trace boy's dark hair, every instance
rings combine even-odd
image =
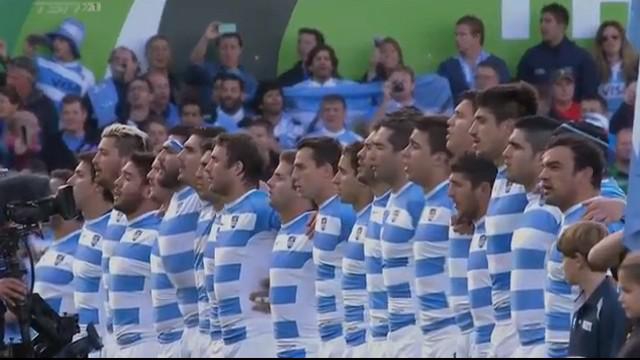
[[[586,258],[593,247],[601,240],[608,235],[608,231],[606,227],[600,223],[589,221],[582,221],[572,225],[563,231],[558,240],[557,249],[562,253],[564,257],[575,258],[577,254],[580,254]]]
[[[509,119],[517,119],[526,116],[534,115],[537,113],[538,105],[536,93],[535,89],[529,85],[523,82],[516,84],[511,84],[499,85],[478,93],[477,104],[478,108],[487,108],[495,117],[497,123],[501,123]]]
[[[481,19],[473,15],[465,15],[456,22],[456,26],[465,25],[469,26],[472,35],[480,35],[480,45],[484,45],[485,34],[484,25]]]
[[[232,134],[222,133],[216,139],[216,146],[220,146],[226,148],[227,160],[227,168],[239,161],[243,167],[243,180],[252,184],[257,184],[259,180],[263,177],[265,166],[264,156],[260,152],[258,146],[250,136],[246,134]]]
[[[297,150],[299,151],[305,148],[309,148],[312,152],[312,157],[315,163],[315,166],[329,165],[332,167],[334,175],[338,170],[338,164],[342,151],[342,147],[338,141],[329,137],[315,137],[313,138],[307,138],[300,141],[297,146]]]
[[[547,146],[547,150],[557,147],[568,147],[573,154],[575,171],[579,171],[587,168],[591,168],[593,173],[591,181],[592,186],[596,189],[600,189],[601,183],[603,177],[605,161],[601,150],[589,141],[579,136],[571,134],[564,134],[553,137],[551,141]]]
[[[566,7],[557,3],[553,3],[547,5],[543,7],[541,11],[541,15],[548,13],[552,15],[555,19],[558,22],[568,26],[570,21],[570,16],[568,11]]]
[[[488,183],[492,188],[498,171],[494,163],[473,153],[465,153],[454,162],[451,167],[451,173],[460,173],[469,181],[474,189],[478,188],[483,183]]]

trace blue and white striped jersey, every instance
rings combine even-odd
[[[416,272],[415,286],[420,305],[420,323],[423,334],[427,339],[436,335],[439,339],[448,334],[454,334],[458,332],[454,315],[449,305],[448,296],[450,289],[450,281],[447,260],[449,249],[449,225],[452,214],[453,203],[448,196],[448,180],[441,183],[425,195],[425,204],[415,234],[415,239],[413,244]]]
[[[109,212],[95,219],[85,221],[80,236],[73,263],[74,287],[74,302],[79,318],[79,323],[82,333],[86,328],[89,323],[93,323],[100,336],[104,336],[106,329],[106,316],[104,287],[101,284],[102,272],[102,244],[103,238],[106,233],[107,225],[111,215],[111,210]]]
[[[267,254],[271,254],[277,230],[280,226],[278,216],[270,206],[267,193],[256,190],[250,190],[238,199],[225,205],[220,214],[221,218],[215,248],[214,290],[218,303],[218,313],[221,324],[224,344],[228,346],[261,336],[272,335],[272,326],[264,326],[271,323],[270,316],[254,310],[250,297],[251,293],[262,289],[262,281],[269,276],[270,258]]]
[[[349,236],[345,249],[344,256],[342,263],[343,276],[342,281],[342,291],[345,315],[345,341],[347,346],[354,347],[364,344],[367,340],[368,316],[368,303],[369,299],[367,290],[366,275],[365,254],[364,250],[367,227],[371,216],[371,203],[357,213],[356,221]]]
[[[486,345],[491,343],[491,337],[495,324],[495,314],[492,302],[492,283],[489,271],[487,255],[486,251],[488,239],[485,227],[485,218],[482,218],[475,222],[475,229],[469,252],[468,267],[468,288],[471,310],[474,325],[473,336],[473,344],[478,345]]]
[[[212,226],[205,246],[203,262],[205,278],[205,283],[207,295],[209,302],[209,316],[210,328],[209,333],[212,341],[222,341],[222,332],[220,320],[218,314],[218,304],[215,292],[214,278],[215,264],[215,248],[217,236],[220,229],[221,214],[217,212],[214,215]]]
[[[187,328],[198,326],[198,291],[196,285],[194,265],[195,261],[195,253],[196,233],[200,211],[203,205],[196,191],[190,187],[185,187],[173,195],[160,226],[158,242],[161,259],[167,275],[177,293],[178,303]]]
[[[545,290],[547,255],[559,232],[562,219],[562,212],[556,207],[546,205],[539,194],[527,193],[529,202],[522,217],[518,229],[514,231],[512,243],[513,259],[513,269],[511,275],[512,316],[521,346],[530,346],[544,344],[545,340]]]
[[[344,316],[342,296],[342,260],[349,235],[355,222],[356,215],[351,205],[344,204],[336,195],[319,205],[315,227],[313,257],[316,268],[316,290],[319,333],[322,341],[326,342],[334,339],[343,336],[343,326]]]
[[[208,203],[201,210],[196,231],[195,256],[194,265],[196,280],[196,285],[198,292],[198,309],[199,329],[200,333],[209,335],[211,330],[210,320],[211,312],[211,306],[207,292],[205,277],[204,262],[204,258],[205,248],[212,228],[215,215],[215,210],[212,204]]]
[[[81,230],[77,230],[54,242],[46,251],[35,266],[35,276],[34,293],[38,293],[49,305],[55,311],[60,315],[66,314],[71,315],[77,313],[74,301],[74,289],[73,284],[74,276],[73,271],[74,257],[79,241]]]
[[[422,188],[412,182],[408,182],[396,193],[391,193],[386,210],[386,217],[382,228],[381,239],[383,262],[383,274],[384,282],[388,292],[389,328],[393,332],[408,326],[416,325],[416,314],[418,310],[417,298],[415,291],[415,266],[413,254],[413,246],[415,231],[424,206],[424,193]]]
[[[153,309],[153,316],[154,328],[157,335],[158,342],[161,344],[170,344],[179,341],[182,337],[184,325],[184,320],[179,308],[176,290],[171,283],[165,270],[160,254],[158,241],[156,240],[153,244],[150,257],[151,285],[151,297]]]
[[[40,57],[36,57],[35,62],[38,69],[37,86],[49,98],[58,106],[60,106],[63,96],[70,94],[83,97],[91,86],[95,85],[95,79],[93,73],[87,68],[77,61],[66,63]]]
[[[109,301],[113,314],[113,330],[116,341],[119,346],[125,346],[137,343],[141,341],[155,338],[156,334],[153,327],[153,315],[151,293],[151,272],[150,261],[151,249],[158,236],[158,228],[161,221],[161,217],[156,210],[141,215],[130,221],[122,238],[117,244],[113,254],[110,258],[110,290]]]
[[[118,243],[121,239],[126,229],[127,223],[126,215],[114,209],[111,214],[102,243],[102,283],[105,289],[105,298],[106,319],[105,324],[110,334],[113,331],[112,326],[112,313],[109,302],[110,274],[110,258],[113,254]]]
[[[510,284],[512,265],[511,241],[514,230],[518,227],[524,210],[528,203],[524,186],[510,182],[507,178],[506,167],[501,165],[495,180],[485,219],[487,242],[486,252],[492,283],[492,302],[495,312],[496,322],[503,322],[511,319],[511,288]]]
[[[372,203],[370,220],[366,232],[366,237],[364,249],[365,255],[366,277],[367,289],[369,296],[369,330],[373,341],[382,341],[386,340],[389,329],[388,318],[388,299],[387,292],[382,273],[383,266],[382,251],[380,236],[385,215],[385,211],[390,195],[390,190],[384,194],[375,198]]]
[[[472,235],[465,235],[455,232],[453,227],[450,221],[449,234],[449,254],[448,263],[450,282],[450,293],[448,299],[453,312],[455,314],[456,322],[462,334],[467,334],[474,328],[473,319],[470,309],[470,303],[467,277],[469,253],[472,239]]]
[[[309,352],[315,353],[319,344],[319,336],[316,312],[309,309],[315,301],[315,266],[313,262],[313,243],[306,235],[307,227],[313,216],[313,212],[305,212],[282,226],[276,237],[271,259],[270,278],[270,298],[274,337],[276,341],[278,357],[283,358],[303,358],[308,356]]]
[[[580,289],[576,286],[571,286],[566,280],[562,264],[563,260],[563,255],[557,248],[557,240],[551,246],[547,263],[547,278],[545,290],[545,340],[548,345],[548,356],[555,358],[560,357],[567,357],[571,326],[571,320],[574,308],[575,301],[578,297]],[[568,227],[582,220],[586,212],[586,207],[580,203],[565,211],[561,226],[560,235]],[[612,233],[622,229],[622,224],[615,223],[608,226],[608,230]]]

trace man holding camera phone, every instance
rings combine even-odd
[[[416,102],[413,94],[415,87],[415,74],[411,68],[404,66],[399,66],[391,72],[388,80],[384,83],[383,90],[383,100],[373,117],[371,122],[375,122],[383,118],[387,115],[394,113],[406,108],[417,108]]]

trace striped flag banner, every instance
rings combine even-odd
[[[640,49],[640,0],[630,0],[629,17],[627,29],[627,33],[630,41],[636,49]]]
[[[633,251],[640,250],[640,206],[637,205],[640,204],[640,82],[637,83],[636,94],[633,133],[632,137],[633,141],[633,150],[629,176],[627,206],[625,215],[626,221],[624,232],[624,243],[627,248]]]

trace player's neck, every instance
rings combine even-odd
[[[249,192],[258,188],[257,184],[251,185],[245,182],[241,182],[236,184],[228,196],[225,196],[225,204],[235,203],[234,202],[242,197]]]
[[[397,193],[409,182],[408,178],[404,172],[402,172],[398,177],[391,185],[391,189],[393,193]]]
[[[318,207],[322,205],[328,200],[335,196],[336,196],[336,192],[335,187],[332,183],[327,183],[325,187],[324,188],[319,190],[317,195],[316,196],[313,200],[314,202]]]
[[[102,199],[102,194],[100,194],[100,199],[93,200],[87,208],[82,210],[82,214],[85,220],[92,220],[97,218],[103,215],[113,208],[113,204]]]
[[[436,167],[430,170],[431,175],[426,179],[423,184],[420,184],[423,188],[426,193],[430,192],[438,186],[449,178],[449,172],[450,171]]]
[[[155,210],[158,210],[159,206],[158,204],[153,201],[149,199],[145,199],[135,211],[131,213],[126,214],[128,222],[135,219],[145,214]]]
[[[362,195],[354,202],[353,206],[354,210],[358,213],[368,206],[372,201],[373,197],[371,192],[364,192],[364,190]]]
[[[592,188],[594,187],[588,187],[590,188],[578,189],[577,194],[573,201],[570,202],[570,204],[566,205],[564,209],[562,208],[560,209],[565,212],[575,206],[595,197],[599,196],[600,194],[599,190]]]
[[[61,224],[55,228],[53,229],[55,240],[59,240],[76,231],[80,228],[82,224],[78,221],[73,220],[75,221],[65,221]]]
[[[311,203],[303,199],[298,200],[293,202],[288,204],[286,208],[278,211],[282,223],[284,224],[288,223],[296,218],[302,214],[306,212],[311,211],[312,207]]]
[[[382,182],[378,182],[371,186],[371,189],[375,197],[379,197],[382,196],[388,192],[390,188],[388,184]]]

